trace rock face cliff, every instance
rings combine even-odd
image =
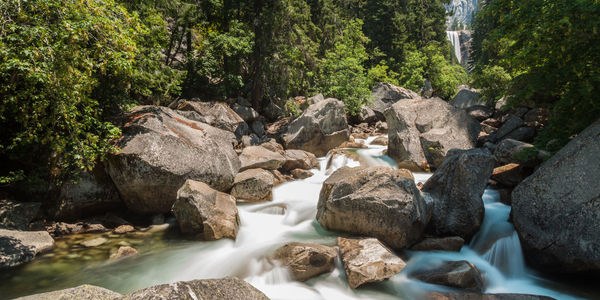
[[[477,11],[478,5],[479,0],[452,0],[449,4],[445,5],[447,12],[453,12],[453,14],[449,17],[447,22],[449,30],[456,30],[467,29],[463,27],[457,28],[452,28],[452,26],[456,24],[466,26],[464,25],[470,24],[474,16]]]

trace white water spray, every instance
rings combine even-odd
[[[462,59],[461,47],[460,43],[459,32],[457,31],[446,31],[447,37],[447,38],[451,43],[453,47],[454,53],[459,63],[461,63]]]

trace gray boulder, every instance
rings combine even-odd
[[[233,277],[227,277],[220,279],[211,279],[197,280],[158,285],[136,291],[120,299],[127,300],[152,300],[175,299],[187,299],[220,300],[224,299],[233,300],[269,300],[262,292],[243,280]]]
[[[484,216],[484,207],[482,196],[494,167],[494,158],[486,149],[474,149],[466,151],[454,151],[455,155],[450,155],[427,181],[421,190],[429,194],[433,200],[433,215],[428,227],[429,231],[436,235],[443,236],[459,236],[468,241],[479,230]]]
[[[372,89],[371,98],[372,103],[368,107],[372,109],[376,116],[378,120],[385,121],[384,111],[392,105],[400,100],[405,99],[419,99],[420,97],[416,92],[400,87],[387,83],[379,83]]]
[[[30,223],[38,214],[40,210],[41,204],[40,202],[21,202],[4,199],[0,201],[0,228],[24,230],[28,229]]]
[[[224,103],[209,102],[189,101],[185,101],[176,108],[184,113],[181,114],[192,120],[208,124],[214,127],[234,133],[238,139],[244,135],[248,134],[249,130],[248,124],[234,111]],[[184,112],[195,112],[198,114],[190,114]]]
[[[286,149],[299,149],[314,153],[317,157],[325,156],[329,150],[338,146],[349,139],[350,134],[347,122],[344,103],[336,99],[330,98],[311,105],[310,105],[302,115],[289,124],[287,133],[283,137]]]
[[[118,299],[122,297],[122,295],[104,288],[96,286],[84,284],[76,287],[60,290],[43,293],[22,297],[15,299],[16,300],[67,300],[96,299],[109,300]]]
[[[345,167],[336,171],[323,183],[318,202],[317,220],[325,229],[358,235],[376,237],[394,249],[403,249],[421,240],[427,221],[426,205],[412,178],[410,171],[402,169],[396,170],[389,167],[367,167],[351,168]]]
[[[234,184],[231,191],[231,195],[238,199],[252,202],[259,201],[268,201],[272,200],[272,191],[275,179],[273,175],[268,171],[261,169],[249,169],[237,174],[234,180]]]
[[[548,158],[550,154],[542,150],[539,150],[531,144],[511,139],[504,139],[494,148],[494,159],[500,164],[505,164],[516,163],[525,166],[534,167],[540,164],[541,161]]]
[[[378,240],[374,238],[356,239],[350,239],[338,237],[338,245],[348,281],[351,288],[356,288],[366,283],[380,282],[385,280],[402,271],[407,264],[386,247]]]
[[[261,116],[250,106],[241,105],[238,103],[234,103],[231,107],[233,111],[247,123],[251,123],[253,121],[259,118]]]
[[[183,186],[177,191],[177,199],[172,208],[173,215],[175,216],[182,232],[194,235],[205,240],[215,240],[223,238],[228,238],[235,239],[237,234],[240,222],[235,198],[227,194],[214,190],[207,185],[201,182],[191,180],[187,180]]]
[[[426,169],[430,166],[437,167],[446,156],[448,150],[453,148],[466,150],[474,148],[481,128],[480,124],[460,109],[453,107],[439,98],[400,101],[393,105],[385,113],[389,128],[388,135],[388,155],[398,162],[400,167],[418,171]]]
[[[230,132],[218,129],[203,123],[190,120],[165,107],[141,106],[133,109],[123,129],[123,137],[118,143],[121,152],[108,158],[107,171],[120,193],[121,198],[129,209],[139,214],[151,214],[168,212],[176,199],[177,191],[187,179],[202,181],[218,190],[225,191],[231,187],[235,175],[241,166],[232,144],[236,137]]]
[[[475,105],[466,109],[466,111],[470,116],[479,121],[483,121],[487,119],[492,117],[493,113],[494,112],[492,108],[486,106],[480,105]]]
[[[439,238],[433,237],[429,237],[409,248],[414,251],[460,251],[465,242],[463,238],[459,237],[445,237]]]
[[[260,146],[250,146],[243,149],[239,157],[241,164],[240,171],[259,168],[271,170],[275,170],[280,168],[286,161],[285,157],[279,153],[270,150],[264,147]]]
[[[524,125],[524,122],[520,117],[512,115],[509,115],[504,123],[495,134],[494,136],[495,140],[501,140],[507,135],[516,129]]]
[[[123,207],[123,203],[120,198],[119,193],[113,182],[106,172],[103,165],[99,164],[90,172],[83,172],[78,176],[72,180],[68,180],[63,183],[60,189],[60,193],[56,202],[50,208],[49,213],[57,220],[65,220],[70,221],[79,219],[86,216],[97,215],[103,214],[109,211]]]
[[[363,106],[359,112],[356,119],[357,119],[358,123],[374,123],[378,120],[377,116],[375,112],[372,108],[367,106]]]
[[[554,272],[567,273],[590,271],[600,271],[600,184],[600,170],[598,166],[600,159],[600,119],[587,128],[516,187],[512,193],[512,219],[521,241],[527,260],[531,265],[541,269]]]
[[[485,289],[485,281],[478,269],[472,264],[472,263],[462,260],[464,261],[450,261],[442,263],[442,265],[434,268],[430,268],[412,273],[409,276],[428,283],[447,286],[475,292],[483,292]]]
[[[23,231],[0,229],[0,269],[14,267],[29,262],[37,255],[51,250],[56,246],[53,239],[47,231]]]
[[[302,169],[306,170],[313,169],[319,169],[319,163],[316,156],[312,153],[301,150],[294,149],[290,149],[285,151],[285,155],[284,156],[286,160],[283,167],[286,171],[290,171],[296,169]]]
[[[503,137],[504,139],[508,138],[520,141],[527,142],[533,142],[534,139],[537,133],[535,129],[531,127],[523,126],[525,127],[519,127]]]
[[[324,273],[331,272],[335,266],[335,261],[338,255],[338,252],[336,248],[317,244],[307,243],[298,243],[294,242],[285,245],[275,251],[271,257],[289,269],[294,279],[300,281],[304,281]]]
[[[487,103],[482,96],[477,90],[468,88],[464,88],[459,90],[457,94],[448,102],[453,106],[457,108],[463,109],[467,109],[473,106],[480,105],[486,106],[490,106],[490,103]]]
[[[320,93],[312,97],[308,98],[308,101],[309,105],[315,104],[325,100],[324,95]]]

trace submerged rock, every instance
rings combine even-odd
[[[206,124],[190,120],[165,107],[142,106],[132,109],[129,121],[123,128],[123,137],[118,144],[121,151],[108,159],[107,170],[117,187],[123,200],[129,209],[138,214],[152,214],[168,212],[175,201],[178,189],[189,179],[205,182],[213,188],[224,191],[230,189],[235,175],[239,171],[240,163],[232,143],[236,139],[232,133],[212,127]]]
[[[243,280],[233,277],[219,279],[213,279],[195,280],[183,282],[183,281],[173,283],[154,286],[136,291],[123,297],[122,300],[175,299],[193,299],[216,300],[226,299],[231,300],[269,300],[262,292]]]
[[[289,124],[288,131],[283,137],[286,149],[301,149],[315,154],[320,157],[326,155],[328,151],[338,146],[349,139],[350,134],[347,122],[344,103],[336,99],[329,98],[314,104],[310,105],[303,114]]]
[[[317,244],[307,243],[298,243],[294,242],[285,245],[275,251],[271,257],[287,267],[291,272],[295,280],[304,281],[324,273],[331,272],[335,265],[335,260],[338,256],[338,252],[336,248]]]
[[[405,248],[421,240],[427,221],[426,205],[412,178],[410,171],[401,169],[396,171],[390,167],[364,167],[354,168],[344,167],[334,172],[323,184],[318,201],[317,221],[327,230],[343,232],[358,235],[376,237],[391,247],[397,249]]]
[[[268,201],[272,200],[272,191],[275,179],[273,175],[268,171],[261,169],[251,169],[238,173],[235,178],[234,183],[230,194],[239,200],[254,201]]]
[[[582,132],[516,187],[512,193],[512,219],[522,244],[528,263],[546,271],[565,273],[592,271],[600,271],[600,169],[598,168],[600,160],[600,121],[597,121]]]
[[[176,218],[181,231],[184,233],[192,234],[205,240],[215,240],[223,238],[236,238],[240,222],[235,198],[227,194],[215,190],[204,183],[191,180],[187,180],[183,186],[177,191],[177,199],[174,204],[172,210],[173,214]]]
[[[437,168],[446,156],[447,152],[452,148],[467,150],[475,147],[478,135],[481,127],[479,123],[468,115],[464,110],[453,107],[439,98],[399,101],[384,112],[389,126],[388,137],[389,141],[388,154],[402,167],[418,171],[427,169],[427,164]]]
[[[466,151],[454,151],[455,155],[450,155],[427,181],[421,190],[427,193],[433,198],[433,215],[427,229],[434,234],[442,236],[459,236],[468,241],[479,230],[484,216],[484,205],[482,196],[494,168],[494,158],[486,149],[474,149]]]
[[[16,300],[65,300],[94,299],[111,300],[115,299],[119,299],[122,295],[104,288],[96,286],[84,284],[73,288],[66,289],[43,293],[22,297],[15,299]]]
[[[472,263],[462,260],[464,261],[453,261],[445,262],[440,266],[434,268],[416,272],[409,275],[409,276],[428,283],[447,286],[475,292],[483,292],[485,289],[485,282],[480,272]]]
[[[379,241],[375,238],[357,239],[349,239],[338,237],[338,243],[348,282],[351,288],[356,288],[366,283],[380,282],[385,280],[402,271],[407,264],[387,248]]]
[[[52,250],[55,246],[54,240],[47,231],[23,231],[0,229],[0,269],[14,267],[26,263],[30,261],[39,254]]]
[[[79,244],[87,248],[90,248],[99,246],[109,241],[107,239],[102,237],[97,237],[99,238],[96,238],[84,241]]]
[[[122,258],[134,256],[138,255],[138,251],[134,248],[129,246],[122,246],[120,247],[119,247],[118,251],[112,255],[110,257],[111,260],[117,260]]]

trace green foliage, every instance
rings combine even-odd
[[[475,21],[474,53],[476,78],[483,89],[497,97],[501,91],[510,96],[509,105],[533,104],[551,109],[550,125],[541,136],[546,140],[556,138],[564,142],[572,135],[579,132],[597,119],[600,114],[600,26],[600,3],[596,0],[562,0],[552,1],[534,0],[520,1],[497,0],[486,2]],[[492,80],[501,78],[499,83]]]
[[[339,37],[335,44],[334,48],[326,52],[325,57],[321,62],[320,67],[321,71],[320,88],[324,95],[330,96],[342,100],[345,104],[347,112],[351,115],[355,115],[360,111],[361,107],[365,104],[370,92],[363,64],[367,57],[366,51],[364,47],[366,40],[361,30],[362,22],[359,18],[350,21]]]
[[[384,60],[378,64],[372,67],[368,71],[367,76],[368,82],[368,86],[373,86],[381,82],[389,83],[395,85],[400,85],[398,80],[399,74],[389,69]]]
[[[473,74],[473,80],[475,85],[485,87],[482,91],[482,93],[486,98],[493,99],[497,100],[507,93],[510,82],[512,78],[504,69],[503,67],[495,65],[484,66],[480,71]]]
[[[105,112],[131,102],[136,97],[151,97],[156,92],[167,93],[171,82],[157,68],[158,64],[152,62],[160,53],[158,42],[152,40],[153,29],[143,25],[135,14],[131,14],[113,1],[97,1],[36,0],[30,1],[3,1],[0,5],[0,92],[3,96],[0,100],[0,126],[4,129],[0,139],[1,174],[4,182],[19,180],[31,176],[50,179],[60,179],[82,169],[90,170],[99,158],[115,150],[110,140],[119,137],[119,129],[105,119]]]

